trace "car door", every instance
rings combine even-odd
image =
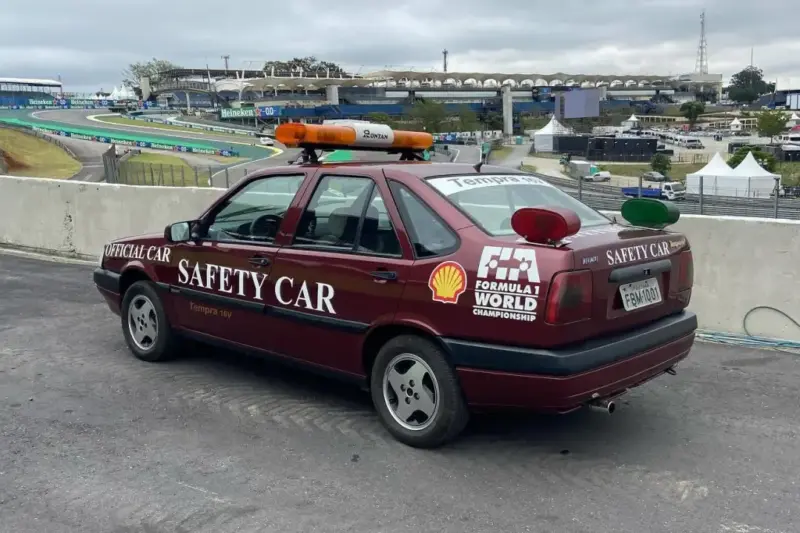
[[[199,240],[178,244],[174,249],[173,270],[170,281],[170,289],[175,295],[174,312],[178,327],[203,335],[230,342],[268,350],[274,347],[273,342],[278,330],[271,325],[271,316],[265,313],[272,290],[269,276],[279,247],[276,238],[282,222],[302,187],[306,175],[303,171],[291,174],[268,176],[244,183],[204,219]]]
[[[402,244],[395,231],[397,214],[382,175],[374,178],[367,173],[360,174],[348,168],[348,175],[322,171],[306,194],[309,199],[300,220],[303,231],[296,232],[290,244],[280,249],[271,274],[274,284],[276,304],[272,311],[289,334],[283,338],[283,352],[304,361],[357,375],[362,374],[361,349],[364,335],[371,325],[392,321],[401,297],[411,262],[411,248]]]

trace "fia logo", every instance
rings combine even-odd
[[[480,279],[486,279],[490,277],[490,272],[494,271],[494,280],[518,282],[521,272],[525,274],[529,283],[540,283],[540,278],[536,260],[535,249],[529,248],[518,248],[487,246],[482,251],[476,276]]]

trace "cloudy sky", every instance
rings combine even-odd
[[[709,71],[729,76],[749,64],[752,46],[755,64],[771,79],[800,74],[800,38],[794,18],[787,16],[797,10],[798,0],[770,0],[768,10],[746,0],[563,0],[556,2],[513,0],[339,0],[242,1],[238,0],[137,0],[133,2],[82,0],[4,0],[0,25],[0,77],[62,77],[67,91],[108,90],[121,81],[121,72],[129,63],[156,58],[170,60],[185,67],[223,67],[222,54],[231,55],[230,66],[241,68],[247,63],[311,55],[363,72],[387,68],[441,69],[441,49],[450,50],[450,71],[477,71],[519,73],[651,74],[672,75],[694,71],[702,8],[706,8]]]

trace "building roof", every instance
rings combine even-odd
[[[62,82],[50,79],[34,79],[22,78],[0,77],[0,83],[9,84],[14,84],[38,86],[53,87],[62,87]]]

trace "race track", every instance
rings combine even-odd
[[[437,451],[414,450],[394,442],[380,426],[364,393],[295,371],[226,352],[192,347],[175,363],[147,364],[132,358],[123,342],[119,319],[110,313],[91,283],[91,265],[60,264],[0,254],[0,388],[3,407],[0,411],[0,531],[12,533],[256,532],[307,533],[313,531],[359,533],[453,532],[664,533],[791,533],[800,527],[795,508],[800,500],[797,389],[800,378],[800,358],[785,353],[699,344],[674,377],[665,376],[629,394],[613,417],[586,411],[560,417],[478,417],[458,443]]]
[[[108,113],[104,110],[71,110],[7,111],[0,112],[0,116],[17,118],[50,125],[63,125],[94,130],[110,134],[122,132],[168,142],[179,140],[189,140],[193,142],[201,142],[218,148],[238,151],[241,156],[250,160],[226,165],[219,164],[220,169],[212,175],[212,185],[216,187],[227,187],[234,184],[250,173],[265,168],[285,165],[290,161],[295,161],[301,152],[296,149],[289,149],[279,144],[275,144],[281,153],[277,153],[255,144],[256,140],[245,137],[233,139],[229,136],[216,135],[212,132],[201,133],[190,131],[168,130],[150,127],[144,122],[139,126],[111,124],[91,120],[87,117]],[[85,167],[74,179],[84,179],[87,175],[91,178],[94,172],[102,175],[102,163],[99,156],[107,149],[108,145],[86,141],[63,139],[71,147]],[[356,161],[396,161],[398,156],[371,152],[352,152]],[[479,160],[479,151],[477,147],[462,147],[455,148],[460,151],[458,161],[473,163]],[[433,161],[448,161],[449,157],[438,154],[433,157]]]

